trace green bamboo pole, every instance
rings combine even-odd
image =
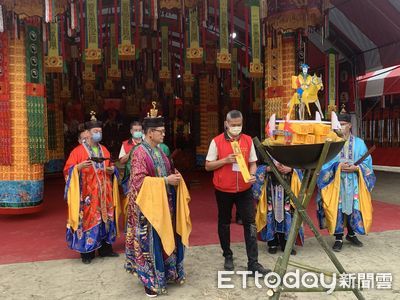
[[[330,141],[325,142],[322,152],[311,180],[306,190],[306,194],[302,203],[299,200],[294,194],[289,185],[284,181],[269,155],[267,153],[257,137],[253,138],[253,139],[254,144],[257,148],[263,159],[268,164],[278,180],[294,203],[296,207],[288,239],[283,256],[278,261],[275,267],[275,271],[281,276],[286,272],[290,254],[293,248],[295,237],[297,236],[299,228],[303,219],[307,223],[317,239],[317,240],[337,269],[341,273],[347,273],[326,242],[320,234],[305,210],[308,205],[313,193],[319,173],[326,159],[331,143]],[[364,299],[364,298],[358,289],[352,289],[353,292],[358,299]],[[278,300],[280,296],[280,292],[277,291],[271,298],[273,300]],[[304,177],[302,181],[302,188],[303,186],[303,180],[309,180]]]
[[[317,273],[322,273],[327,276],[332,277],[334,273],[332,272],[327,271],[317,268],[307,265],[298,262],[292,261],[294,260],[289,260],[288,265],[299,268],[309,271]],[[339,276],[337,273],[335,274],[338,276]]]

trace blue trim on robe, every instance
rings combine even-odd
[[[73,250],[83,253],[91,252],[101,247],[103,241],[109,244],[114,243],[116,238],[116,227],[114,221],[108,221],[109,230],[107,232],[105,223],[103,222],[84,232],[82,232],[81,224],[78,228],[74,233],[70,228],[67,228],[66,233],[66,239],[68,247]]]
[[[340,234],[344,233],[345,223],[344,218],[344,214],[348,215],[351,228],[357,233],[363,235],[365,234],[365,229],[363,225],[361,212],[359,209],[359,198],[354,196],[359,194],[358,189],[358,174],[341,172],[341,185],[340,189],[338,210],[335,234]],[[348,141],[349,145],[348,153],[345,153],[345,148],[347,144],[335,158],[323,165],[319,176],[317,180],[318,192],[316,199],[317,203],[317,218],[319,223],[320,229],[326,229],[326,224],[325,213],[323,209],[322,200],[320,190],[324,188],[333,182],[338,166],[341,161],[349,161],[350,163],[354,163],[364,155],[368,150],[363,140],[352,135]],[[363,178],[369,192],[371,192],[375,184],[376,180],[372,165],[372,159],[369,155],[359,166],[363,175]],[[344,188],[352,186],[352,192],[351,190],[344,194]],[[347,206],[343,207],[342,201],[346,201]]]
[[[270,187],[271,183],[270,180],[271,176],[274,176],[273,173],[267,174],[266,171],[267,165],[261,165],[257,167],[255,178],[256,176],[256,182],[253,184],[252,189],[253,198],[258,202],[261,195],[261,190],[266,178],[268,178],[267,195],[267,214],[266,218],[267,220],[266,225],[260,232],[259,236],[262,241],[271,241],[275,239],[275,234],[280,233],[284,233],[286,241],[288,238],[293,218],[292,213],[285,208],[284,214],[284,218],[282,222],[276,222],[273,210],[274,209],[270,210],[269,206],[272,205],[270,200],[268,199],[270,195]],[[303,227],[300,227],[298,238],[298,244],[303,245],[304,243],[304,231]],[[300,180],[302,179],[303,175],[302,170],[295,170],[299,176]],[[285,193],[285,197],[284,201],[287,202],[286,200],[291,198]]]

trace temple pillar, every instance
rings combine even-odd
[[[29,144],[29,139],[26,84],[26,54],[24,38],[25,34],[21,32],[20,38],[8,39],[9,47],[9,71],[10,93],[11,119],[12,145],[11,152],[12,158],[11,165],[0,165],[0,214],[17,214],[30,213],[41,210],[43,197],[43,183],[44,171],[43,164],[39,163],[31,164],[29,156],[31,152],[28,150]]]

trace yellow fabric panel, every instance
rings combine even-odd
[[[73,230],[76,231],[78,227],[79,221],[80,199],[80,194],[79,175],[78,168],[75,166],[72,171],[71,174],[70,182],[67,193],[68,213],[68,220],[67,227],[69,227]]]
[[[259,232],[266,226],[267,222],[266,221],[267,213],[267,209],[266,190],[267,182],[266,180],[262,187],[260,198],[257,207],[257,209],[255,221],[257,229],[257,232]]]
[[[167,255],[171,255],[175,248],[175,241],[167,195],[164,179],[159,177],[152,177],[146,176],[136,200],[136,202],[143,214],[159,235],[164,249]]]
[[[181,236],[182,243],[187,247],[189,246],[189,237],[192,229],[192,225],[190,217],[189,203],[191,199],[186,185],[183,179],[179,183],[177,190],[177,198],[176,221],[176,229],[177,233]]]
[[[334,181],[321,190],[322,199],[328,230],[331,235],[334,234],[336,226],[339,200],[340,185],[341,179],[341,168],[339,165],[335,175]]]
[[[371,198],[371,195],[366,186],[362,173],[361,169],[359,167],[358,171],[358,175],[359,179],[358,178],[359,198],[360,209],[362,216],[363,223],[365,230],[366,235],[370,231],[372,224],[372,216],[373,210]]]
[[[291,181],[291,189],[295,196],[298,197],[300,192],[301,184],[300,178],[299,177],[297,173],[298,172],[293,171]],[[294,207],[296,207],[295,206],[292,200],[290,200],[291,205]],[[303,199],[297,199],[301,202],[302,202]]]
[[[116,176],[113,176],[113,189],[112,191],[113,195],[114,213],[115,220],[117,233],[117,237],[119,234],[119,225],[118,227],[119,222],[119,218],[121,213],[120,200],[119,195],[119,191],[118,180]]]

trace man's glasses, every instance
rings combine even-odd
[[[156,131],[162,134],[165,134],[165,129],[160,130],[162,129],[153,129],[151,130]]]

